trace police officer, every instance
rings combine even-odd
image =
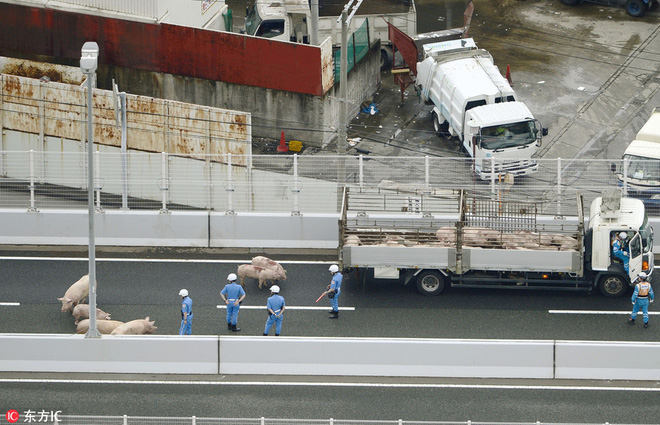
[[[227,276],[228,283],[221,292],[221,296],[227,307],[227,315],[226,317],[228,330],[235,332],[242,330],[237,327],[237,320],[240,304],[246,296],[246,294],[242,286],[236,283],[237,278],[236,274],[232,273]]]
[[[332,275],[332,279],[325,294],[330,298],[332,309],[329,313],[330,313],[329,319],[338,319],[338,298],[341,292],[340,288],[342,283],[343,275],[339,271],[337,264],[333,264],[328,268]]]
[[[650,283],[646,280],[648,276],[643,271],[638,274],[639,280],[635,287],[635,289],[631,299],[633,306],[631,317],[629,320],[630,325],[634,325],[637,314],[640,309],[642,310],[643,314],[644,328],[648,328],[649,317],[648,312],[649,301],[654,302],[654,293]]]
[[[629,256],[628,247],[624,245],[626,240],[628,236],[626,232],[621,232],[617,235],[615,235],[615,239],[613,240],[612,245],[613,255],[618,258],[623,262],[625,272],[628,273],[629,269]]]
[[[278,285],[273,285],[270,289],[272,295],[268,298],[267,303],[268,317],[263,335],[267,336],[274,322],[276,325],[275,336],[279,336],[281,331],[283,315],[285,308],[285,301],[283,297],[279,295],[280,289]]]
[[[179,335],[192,335],[191,328],[193,315],[192,308],[193,300],[188,296],[188,292],[185,288],[180,290],[179,294],[182,300],[181,311],[181,317],[182,317]]]

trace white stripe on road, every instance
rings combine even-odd
[[[0,383],[23,383],[46,384],[103,384],[128,385],[132,384],[139,385],[177,385],[226,386],[276,386],[294,387],[298,386],[317,387],[396,388],[425,388],[448,389],[473,389],[536,390],[611,391],[642,392],[660,392],[660,387],[608,386],[531,385],[481,384],[440,384],[394,383],[334,382],[296,382],[268,381],[260,382],[256,381],[244,382],[217,381],[165,380],[139,380],[87,379],[83,380],[71,379],[8,378],[0,379]]]
[[[285,311],[288,310],[326,310],[330,307],[326,306],[285,306]],[[266,310],[266,306],[241,306],[240,309]],[[339,307],[339,311],[354,311],[356,307]],[[227,305],[217,305],[217,309],[226,309]]]
[[[18,302],[0,302],[0,306],[20,306],[20,303]]]
[[[175,263],[245,263],[249,265],[250,261],[246,260],[200,259],[175,259],[131,258],[100,258],[96,257],[96,262],[152,262]],[[0,257],[0,260],[23,260],[46,261],[75,261],[88,262],[89,258],[71,257],[26,257],[9,256],[5,257]],[[334,264],[337,262],[329,261],[279,261],[280,264]]]
[[[630,315],[632,311],[603,311],[581,310],[547,310],[551,314],[573,314],[596,315]],[[649,315],[660,315],[660,312],[649,312]]]

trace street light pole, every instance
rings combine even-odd
[[[100,338],[100,334],[97,328],[96,313],[96,280],[95,257],[94,213],[95,215],[94,201],[93,138],[93,123],[92,106],[93,84],[95,78],[98,61],[98,54],[99,50],[96,42],[85,42],[82,48],[81,53],[80,67],[82,72],[87,77],[87,142],[88,164],[88,206],[89,230],[89,329],[84,338]]]

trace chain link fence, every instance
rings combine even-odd
[[[497,176],[484,181],[472,172],[472,161],[468,158],[274,155],[197,155],[193,156],[129,151],[125,154],[102,150],[95,153],[94,164],[95,204],[98,210],[115,209],[131,209],[173,211],[201,211],[279,213],[339,213],[342,187],[373,188],[418,196],[447,193],[462,189],[474,194],[504,200],[525,202],[533,200],[540,205],[539,214],[555,216],[572,216],[577,214],[577,192],[583,193],[587,213],[591,202],[606,189],[619,186],[628,195],[643,198],[653,216],[658,213],[654,192],[641,189],[623,160],[538,159],[539,171],[533,175],[521,177]],[[85,209],[87,201],[87,160],[85,152],[3,151],[0,155],[0,205],[4,208],[37,210],[44,209]],[[623,180],[624,172],[632,177]]]

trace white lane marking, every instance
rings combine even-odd
[[[86,379],[82,380],[74,379],[50,379],[30,378],[26,379],[14,378],[2,378],[0,383],[26,383],[49,384],[109,384],[124,385],[128,384],[143,385],[191,385],[214,386],[275,386],[294,387],[298,386],[317,387],[347,387],[380,388],[426,388],[449,389],[481,389],[538,390],[611,391],[660,392],[660,387],[606,386],[530,385],[484,384],[433,384],[399,383],[373,383],[351,382],[288,382],[276,381],[270,382],[266,381],[234,382],[225,381],[157,380],[136,380]]]
[[[212,259],[164,259],[142,258],[100,258],[96,257],[96,262],[152,262],[175,263],[244,263],[248,264],[251,262],[247,260],[234,260]],[[88,262],[89,258],[71,257],[29,257],[8,256],[4,257],[0,257],[0,260],[23,260],[46,261],[75,261]],[[291,261],[279,261],[280,264],[334,264],[337,262],[329,261],[299,261],[293,260]]]
[[[20,306],[20,303],[18,302],[0,302],[0,306]]]
[[[551,314],[573,314],[596,315],[630,315],[632,311],[603,311],[581,310],[547,310]],[[649,312],[649,315],[660,315],[660,312]],[[641,309],[639,313],[641,315]]]
[[[330,306],[286,306],[284,311],[289,310],[327,310]],[[245,306],[241,305],[240,309],[266,310],[266,306]],[[339,310],[344,311],[354,311],[356,307],[339,307]],[[217,309],[226,309],[227,305],[216,305]]]

